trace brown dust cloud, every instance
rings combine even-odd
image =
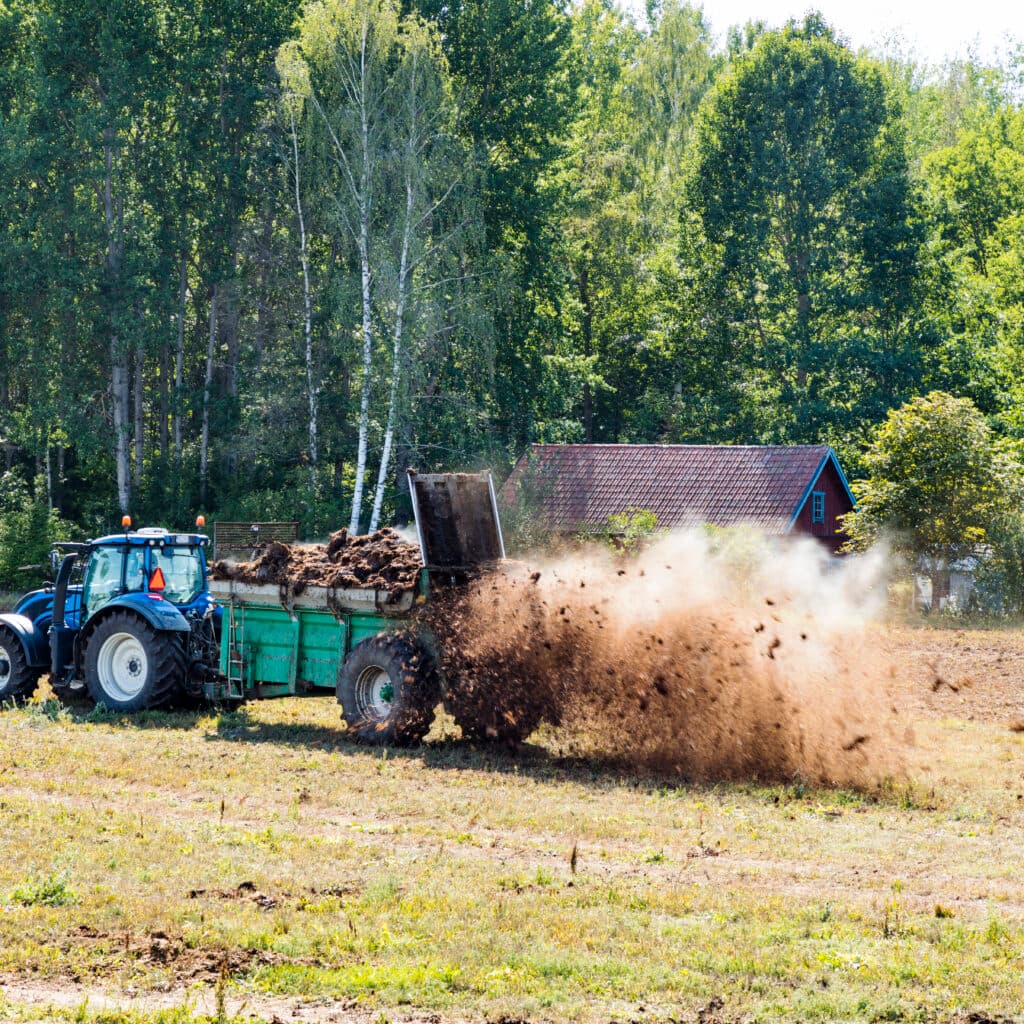
[[[455,717],[481,735],[516,740],[543,722],[556,727],[556,742],[563,751],[635,768],[671,773],[686,780],[800,780],[810,784],[872,787],[902,772],[901,750],[910,739],[889,698],[887,669],[874,647],[869,625],[884,606],[884,552],[835,562],[810,540],[779,546],[751,531],[720,538],[695,529],[666,535],[632,557],[617,556],[599,546],[531,564],[511,563],[434,605],[431,616]]]

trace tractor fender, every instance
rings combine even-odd
[[[0,626],[4,626],[13,632],[18,639],[25,655],[28,666],[32,668],[39,668],[48,667],[50,662],[50,651],[48,639],[35,625],[32,620],[23,615],[12,613],[0,614]]]
[[[53,588],[29,592],[19,599],[12,610],[13,613],[25,616],[38,625],[44,634],[52,613],[54,595]]]
[[[129,593],[116,598],[106,604],[94,615],[90,616],[78,639],[79,649],[83,650],[90,634],[94,631],[95,627],[113,612],[120,610],[130,610],[142,618],[158,631],[169,632],[189,633],[191,628],[187,620],[173,604],[145,593]]]

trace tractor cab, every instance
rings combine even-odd
[[[216,607],[208,591],[206,550],[210,539],[202,533],[179,533],[160,528],[132,529],[126,516],[124,531],[85,542],[59,545],[57,581],[22,597],[11,614],[0,616],[0,647],[6,653],[7,681],[0,670],[0,698],[19,699],[31,693],[39,676],[49,671],[51,685],[58,693],[85,687],[93,699],[117,710],[138,710],[201,691],[204,678],[216,664]]]
[[[205,535],[172,533],[160,528],[145,528],[138,531],[104,537],[90,542],[83,554],[71,554],[64,560],[72,559],[72,573],[76,562],[81,560],[81,582],[77,607],[65,606],[65,624],[75,628],[114,599],[131,594],[145,595],[150,601],[167,601],[184,613],[195,611],[205,613],[209,600],[207,591],[205,547],[209,540]]]

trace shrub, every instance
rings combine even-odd
[[[71,527],[48,507],[41,482],[37,480],[34,494],[20,474],[13,470],[5,473],[0,480],[0,589],[21,589],[39,579],[45,571],[53,543],[68,536]]]
[[[1024,520],[1012,517],[991,532],[990,549],[980,560],[975,573],[975,586],[974,597],[977,609],[988,614],[1003,615],[1018,615],[1024,612]]]
[[[636,507],[628,507],[624,512],[611,514],[608,519],[604,534],[605,540],[614,550],[627,553],[634,552],[648,541],[666,533],[665,529],[659,527],[656,514],[652,511]]]

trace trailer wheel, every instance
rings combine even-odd
[[[365,640],[355,646],[339,670],[337,697],[350,733],[360,741],[377,744],[410,745],[419,742],[430,729],[440,697],[439,677],[432,658],[412,637],[385,633]]]
[[[0,629],[0,703],[20,703],[29,698],[35,690],[42,672],[38,669],[28,666],[24,652],[18,638],[8,629]]]
[[[180,692],[186,676],[186,657],[184,644],[179,634],[159,632],[138,616],[125,612],[115,612],[101,622],[89,638],[86,649],[85,666],[86,685],[93,700],[114,711],[133,712],[166,704]]]

